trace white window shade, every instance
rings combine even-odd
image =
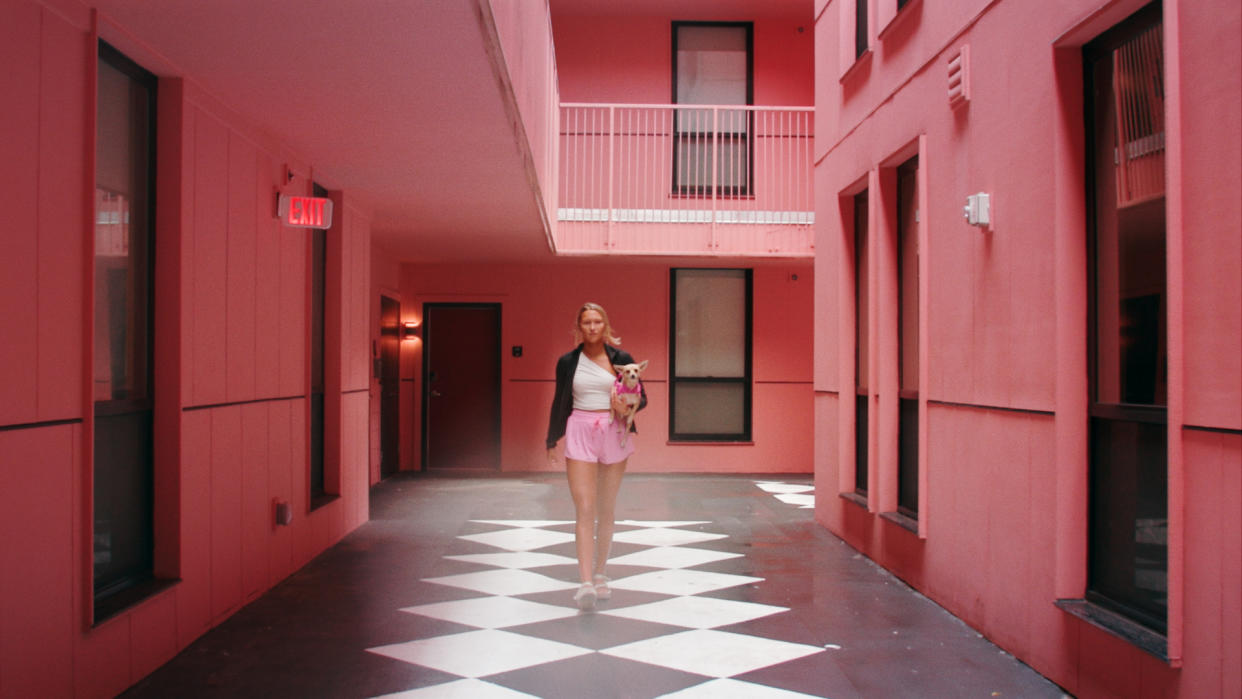
[[[745,349],[746,345],[746,279],[744,270],[680,270],[676,277],[676,368],[678,377],[718,377],[740,378],[746,375]]]

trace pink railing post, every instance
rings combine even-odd
[[[606,204],[607,226],[606,247],[611,248],[615,246],[614,234],[615,230],[615,217],[613,207],[614,169],[615,137],[615,106],[609,106],[608,141],[608,170]]]
[[[711,205],[711,229],[709,246],[713,249],[719,249],[719,244],[717,226],[717,180],[719,169],[719,110],[716,106],[712,108],[713,118],[712,141],[711,157],[708,164],[711,172],[711,187],[710,191]]]

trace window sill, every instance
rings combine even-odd
[[[112,595],[101,601],[95,601],[93,611],[94,617],[92,626],[97,627],[169,589],[180,583],[179,579],[157,579],[149,580]]]
[[[839,78],[839,83],[844,83],[850,81],[854,75],[860,72],[864,66],[869,66],[874,51],[869,47],[862,55],[857,58],[854,62]]]
[[[1111,634],[1137,647],[1167,664],[1173,665],[1168,656],[1168,645],[1166,637],[1125,617],[1083,599],[1058,599],[1055,605],[1063,611]]]
[[[756,444],[752,441],[710,441],[680,440],[670,440],[666,442],[666,446],[753,446]]]
[[[341,497],[337,494],[318,494],[311,497],[310,506],[309,511],[313,512],[339,499]]]
[[[893,523],[896,525],[917,535],[918,533],[918,520],[907,516],[898,512],[885,512],[880,514],[881,518]]]
[[[852,503],[860,507],[865,511],[867,511],[869,506],[866,498],[858,493],[852,492],[844,492],[839,493],[839,497],[844,500]]]
[[[895,27],[899,26],[905,22],[906,18],[921,12],[921,0],[910,0],[905,6],[897,10],[895,14],[885,27],[881,28],[877,36],[877,40],[883,42]]]

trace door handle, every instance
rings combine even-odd
[[[432,397],[442,397],[442,395],[438,390],[432,389],[430,393]]]

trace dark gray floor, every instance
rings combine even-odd
[[[655,569],[641,565],[613,565],[609,572],[616,582],[613,598],[591,614],[576,613],[568,590],[482,592],[428,579],[500,571],[498,567],[446,556],[499,553],[502,549],[460,536],[512,531],[516,525],[484,523],[478,520],[570,520],[574,514],[562,474],[530,474],[498,477],[397,476],[372,490],[371,521],[212,631],[122,696],[131,697],[368,697],[408,692],[407,697],[437,696],[654,697],[677,692],[683,697],[770,696],[874,697],[1063,697],[1061,690],[813,522],[812,513],[756,487],[756,479],[810,485],[808,477],[627,475],[618,503],[618,520],[700,522],[652,527],[660,531],[712,538],[661,551],[667,555],[732,555],[674,572],[673,576],[716,574],[724,583],[682,594],[622,587]],[[722,625],[625,617],[630,609],[667,609],[660,602],[762,610],[749,619]],[[568,557],[519,574],[554,584],[574,583],[572,525],[533,523],[529,528],[560,539],[533,552]],[[517,605],[560,617],[515,624],[467,622],[426,605],[453,602]],[[774,652],[797,657],[768,664],[757,650],[713,650],[715,643],[765,643],[781,640]],[[542,649],[542,644],[573,656],[537,662],[506,663],[507,655]],[[616,543],[613,558],[652,550],[652,543]],[[741,671],[702,669],[723,655],[731,655]],[[441,659],[441,641],[466,644]],[[618,532],[643,529],[637,524],[618,526]]]

